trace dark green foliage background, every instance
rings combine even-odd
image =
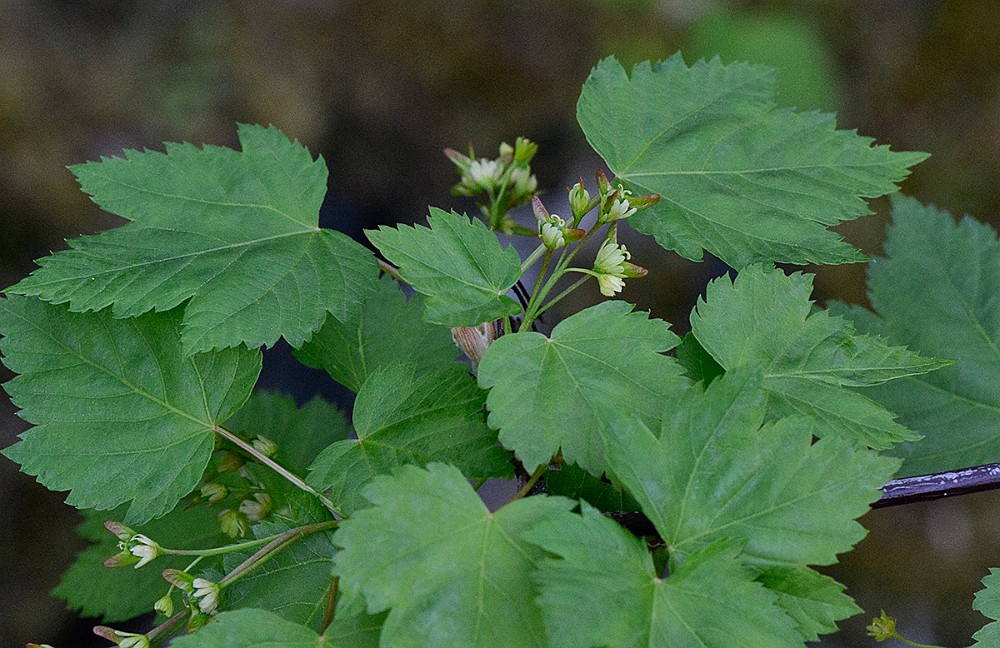
[[[233,121],[273,123],[327,158],[332,196],[358,217],[343,227],[357,237],[362,227],[421,218],[428,204],[466,208],[447,194],[455,177],[439,149],[473,143],[486,154],[501,140],[522,133],[542,144],[534,169],[551,195],[597,165],[575,122],[575,100],[592,64],[613,52],[627,64],[683,50],[688,61],[719,52],[726,60],[747,59],[783,67],[778,86],[784,104],[838,111],[838,123],[902,150],[932,151],[933,157],[916,168],[903,191],[956,213],[970,212],[996,227],[1000,221],[1000,158],[995,156],[1000,9],[972,0],[890,3],[746,1],[713,3],[719,11],[704,15],[709,3],[643,0],[549,0],[513,5],[481,1],[349,2],[142,3],[108,0],[85,3],[15,0],[0,5],[0,190],[0,286],[8,286],[34,268],[30,260],[66,246],[61,239],[119,224],[83,196],[65,166],[166,140],[234,145]],[[995,512],[1000,496],[987,494],[871,514],[863,520],[873,534],[831,571],[869,613],[886,606],[914,639],[961,645],[984,619],[971,610],[972,595],[1000,548]],[[102,645],[49,594],[81,542],[70,533],[79,516],[5,460],[0,460],[0,632],[5,646],[43,639],[55,645]],[[686,333],[687,314],[706,279],[723,271],[719,265],[694,265],[671,258],[645,281],[631,283],[622,297],[674,323],[677,334]],[[864,303],[863,265],[819,269],[817,295]],[[887,208],[881,214],[840,228],[850,241],[872,254],[880,251]],[[25,426],[4,397],[0,404],[0,446],[8,446]],[[864,618],[860,616],[827,646],[860,645]],[[281,380],[281,356],[265,360],[265,381],[272,386]],[[593,289],[580,298],[597,299]]]

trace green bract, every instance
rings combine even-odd
[[[144,635],[97,631],[122,646],[339,648],[457,646],[464,648],[795,648],[836,630],[837,622],[859,612],[843,585],[813,569],[850,550],[866,533],[858,522],[900,467],[909,474],[997,461],[1000,436],[1000,245],[990,227],[899,199],[884,258],[869,266],[872,313],[853,306],[824,311],[811,301],[812,275],[775,270],[775,263],[844,263],[866,258],[828,228],[868,212],[864,199],[892,192],[923,153],[895,153],[851,132],[836,131],[832,116],[775,109],[771,69],[714,60],[688,66],[677,56],[627,72],[612,58],[599,63],[584,86],[577,113],[586,136],[617,177],[570,189],[571,223],[546,212],[527,164],[538,146],[520,137],[490,161],[447,150],[462,179],[458,192],[476,201],[486,222],[431,207],[426,225],[385,227],[366,233],[383,260],[342,234],[317,227],[328,174],[324,163],[274,128],[239,126],[240,150],[177,144],[73,167],[82,187],[102,208],[131,222],[101,234],[77,239],[0,297],[0,353],[15,377],[4,386],[32,428],[3,453],[86,512],[80,534],[90,542],[55,591],[73,608],[115,622],[156,609],[158,625]],[[612,298],[648,273],[616,237],[626,222],[691,260],[712,252],[739,271],[709,282],[682,341],[669,323],[613,298],[554,321],[552,307],[585,282]],[[284,337],[300,359],[356,394],[350,415],[319,397],[299,406],[292,397],[252,390],[262,366],[261,350]],[[975,603],[992,620],[999,616],[996,569]],[[486,504],[476,487],[494,477],[506,478]],[[530,201],[540,222],[518,223],[516,205]],[[983,646],[997,643],[995,622],[975,636]],[[873,631],[889,637],[892,618],[884,614]],[[586,243],[598,260],[576,256]]]

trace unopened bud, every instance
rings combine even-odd
[[[245,514],[231,509],[226,509],[217,515],[222,532],[233,538],[246,536],[245,535],[249,528],[249,521]]]
[[[611,185],[607,177],[601,169],[598,169],[596,173],[596,179],[599,193],[602,198],[608,195],[612,190]]]
[[[272,501],[270,496],[266,493],[255,493],[252,499],[246,499],[242,501],[239,507],[239,512],[246,516],[249,521],[259,521],[265,518],[270,513],[272,506]]]
[[[125,525],[123,523],[111,520],[106,520],[104,523],[105,528],[121,540],[129,540],[137,534],[134,531]]]
[[[252,444],[255,450],[256,450],[266,457],[272,457],[277,452],[278,446],[275,442],[266,437],[258,435],[253,439]]]
[[[537,152],[538,148],[537,144],[526,138],[522,137],[518,137],[515,142],[514,153],[514,163],[525,166],[529,164]]]
[[[168,594],[157,600],[154,604],[154,610],[159,613],[167,617],[172,616],[174,609],[174,604],[171,596]]]
[[[226,452],[219,458],[218,465],[218,471],[223,473],[228,472],[235,472],[243,466],[244,460],[233,452]]]
[[[209,503],[215,503],[225,498],[228,494],[227,488],[222,484],[215,482],[209,482],[201,486],[200,493],[203,498],[207,499]]]
[[[592,203],[590,194],[585,188],[582,179],[572,187],[569,193],[569,199],[572,211],[574,223],[579,223],[583,216],[593,208],[594,204]]]
[[[505,165],[510,164],[514,157],[515,149],[511,145],[506,142],[502,142],[499,147],[499,156],[498,160]]]

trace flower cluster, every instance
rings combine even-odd
[[[187,572],[176,569],[165,569],[162,574],[165,579],[183,593],[190,608],[197,613],[205,615],[214,615],[217,611],[222,587],[219,583],[203,578],[193,576]]]
[[[490,225],[495,229],[509,231],[516,226],[506,215],[509,210],[529,201],[538,188],[537,178],[531,173],[530,163],[538,149],[538,145],[525,138],[518,137],[513,146],[505,142],[500,145],[497,159],[477,158],[470,146],[469,156],[449,148],[443,152],[455,164],[461,176],[460,182],[452,188],[452,194],[476,197],[480,202],[481,207],[491,220]]]

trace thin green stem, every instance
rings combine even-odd
[[[149,631],[146,635],[151,645],[156,645],[160,642],[169,638],[179,630],[179,625],[188,615],[190,610],[186,608],[183,611],[179,612],[158,626]]]
[[[333,576],[329,588],[328,586],[327,604],[323,622],[321,629],[321,639],[325,637],[325,633],[334,620],[335,616],[339,592],[339,576]]]
[[[910,646],[917,648],[944,648],[938,645],[926,644],[912,641],[907,639],[903,637],[897,633],[893,637]]]
[[[567,271],[578,270],[582,271],[586,275],[575,282],[549,301],[537,309],[535,313],[536,318],[542,315],[547,310],[579,287],[588,280],[593,273],[580,269],[572,268],[568,268]]]
[[[531,490],[544,473],[548,466],[547,462],[538,466],[523,486],[507,503],[509,503],[521,499],[530,493]]]
[[[521,264],[521,272],[522,274],[536,262],[540,258],[546,253],[547,249],[544,244],[540,244]]]
[[[223,579],[218,582],[220,588],[227,586],[261,565],[265,563],[286,548],[310,534],[336,527],[339,523],[339,519],[304,526],[291,529],[275,537],[267,544],[226,575]]]
[[[180,550],[161,547],[161,551],[166,554],[173,555],[182,555],[206,557],[224,554],[252,548],[266,544],[278,536],[276,535],[254,540],[207,549]]]
[[[218,434],[252,456],[259,462],[269,467],[298,488],[314,496],[338,519],[342,519],[343,515],[335,505],[324,495],[320,493],[307,484],[300,478],[292,473],[269,457],[260,452],[249,443],[245,441],[235,434],[217,425],[212,428]]]

